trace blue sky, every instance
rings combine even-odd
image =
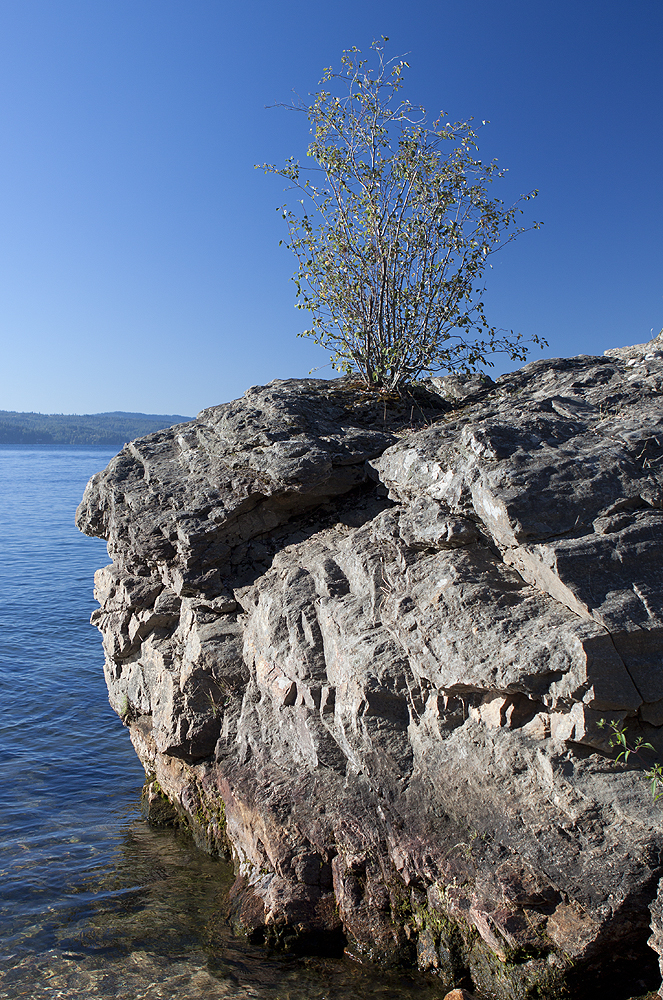
[[[328,360],[324,350],[296,337],[304,316],[294,309],[293,259],[278,242],[285,235],[276,208],[283,199],[283,182],[253,169],[254,163],[304,156],[309,134],[304,116],[264,107],[315,90],[324,66],[338,66],[342,49],[388,35],[390,54],[409,53],[404,96],[452,119],[490,119],[481,136],[481,155],[510,168],[498,194],[508,203],[534,187],[541,191],[529,214],[545,223],[494,258],[486,299],[488,318],[497,325],[549,340],[544,356],[601,353],[606,348],[644,341],[663,326],[661,267],[663,86],[660,74],[663,8],[660,0],[435,0],[308,0],[243,0],[0,0],[0,409],[79,413],[119,410],[187,414],[240,395],[251,385],[301,375]]]

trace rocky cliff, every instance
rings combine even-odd
[[[228,918],[255,936],[284,947],[340,947],[385,962],[417,962],[451,986],[470,986],[503,1000],[574,995],[628,996],[655,977],[649,913],[662,873],[663,809],[653,801],[643,769],[657,759],[651,750],[617,765],[601,719],[616,720],[663,753],[663,338],[604,356],[539,361],[497,380],[451,377],[427,380],[401,399],[367,394],[347,379],[278,381],[250,389],[242,399],[203,411],[196,420],[132,442],[88,485],[76,519],[81,531],[107,539],[111,565],[97,572],[93,621],[103,633],[110,702],[125,721],[148,777],[144,796],[153,819],[185,822],[206,848],[232,852],[237,872]]]

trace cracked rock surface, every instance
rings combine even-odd
[[[365,394],[348,379],[279,381],[250,389],[242,399],[203,411],[196,420],[130,443],[88,486],[76,516],[81,531],[106,538],[112,563],[94,576],[110,701],[127,724],[148,776],[145,798],[153,818],[184,822],[207,849],[231,851],[238,871],[227,917],[256,937],[282,947],[347,947],[382,962],[414,962],[434,972],[448,989],[466,987],[502,999],[594,995],[599,981],[624,998],[635,979],[658,985],[656,956],[647,939],[660,952],[661,805],[653,802],[643,771],[656,756],[615,764],[603,720],[615,720],[663,754],[663,339],[591,357],[539,361],[498,379],[430,378],[402,399]]]

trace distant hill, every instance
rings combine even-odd
[[[172,425],[189,421],[191,417],[180,415],[159,415],[118,411],[94,414],[76,415],[28,413],[0,410],[0,444],[51,444],[121,448],[126,442]]]

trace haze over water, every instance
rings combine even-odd
[[[183,833],[150,828],[140,816],[140,793],[144,776],[125,729],[108,705],[103,675],[103,655],[99,633],[89,625],[94,570],[108,562],[104,541],[83,537],[72,523],[88,477],[108,464],[112,451],[3,446],[0,450],[0,964],[0,998],[147,998],[250,998],[278,1000],[366,998],[435,1000],[446,992],[429,979],[382,974],[348,960],[273,958],[232,935],[223,920],[224,899],[233,877],[231,866],[197,851]]]

